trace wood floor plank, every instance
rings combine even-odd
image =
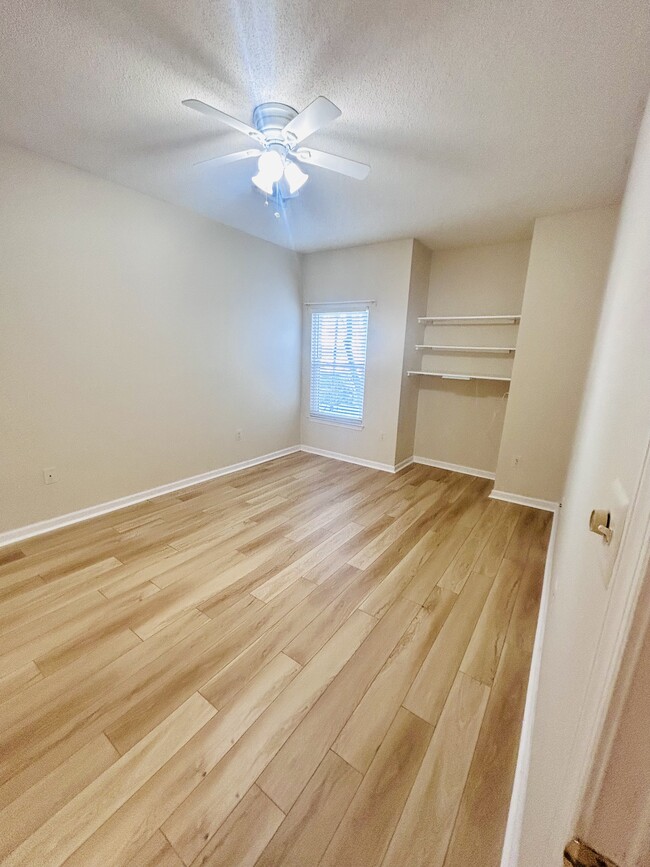
[[[347,619],[368,593],[368,586],[360,579],[361,571],[345,563],[332,578],[332,586],[345,587],[299,634],[284,647],[284,652],[302,665],[306,664]]]
[[[5,863],[90,867],[224,865],[362,867],[418,858],[438,865],[448,840],[446,867],[477,863],[498,867],[538,612],[551,514],[489,499],[490,481],[415,464],[394,475],[298,452],[26,541],[0,552],[0,859]],[[477,738],[478,698],[491,691]]]
[[[471,481],[468,487],[464,490],[462,495],[463,501],[459,508],[458,519],[459,523],[466,524],[469,528],[473,528],[480,519],[488,507],[490,502],[487,498],[493,487],[493,481],[490,479],[478,478],[474,477]]]
[[[124,685],[136,698],[111,724],[105,726],[105,730],[114,745],[123,753],[129,749],[169,713],[210,680],[212,676],[239,655],[250,639],[250,634],[267,629],[295,606],[303,594],[303,588],[295,588],[293,593],[260,611],[246,612],[228,633],[222,632],[220,621],[210,621],[204,629],[195,631],[183,645],[186,655],[173,652],[153,661],[149,667],[131,678],[131,690],[128,682]]]
[[[301,669],[295,662],[280,654],[238,695],[236,701],[216,715],[169,760],[71,856],[67,863],[69,867],[93,864],[118,867],[128,861],[133,853],[154,833],[194,790],[298,673]]]
[[[71,603],[87,595],[92,591],[99,589],[106,573],[110,572],[121,564],[114,558],[108,558],[89,567],[73,572],[60,581],[49,585],[43,584],[37,586],[28,593],[5,601],[0,612],[0,631],[5,636],[12,631],[19,631],[25,624],[46,623],[46,629],[66,616]],[[44,620],[49,614],[49,621]]]
[[[201,553],[201,548],[178,552],[169,546],[164,546],[147,557],[140,558],[113,570],[105,575],[99,586],[100,591],[109,599],[122,594],[133,587],[151,581],[155,582],[160,576],[196,557]],[[155,586],[160,586],[157,582]]]
[[[521,569],[519,565],[513,561],[504,558],[502,561],[460,666],[461,670],[477,680],[489,686],[493,683],[517,594]]]
[[[0,678],[0,703],[10,700],[15,695],[34,683],[43,678],[43,674],[32,660],[23,666]]]
[[[445,862],[445,867],[454,867],[461,864],[480,863],[486,867],[499,867],[514,776],[530,661],[530,655],[506,641],[480,732]]]
[[[440,581],[447,568],[470,533],[470,528],[466,524],[454,523],[449,529],[433,531],[434,543],[433,551],[427,559],[417,571],[410,582],[403,590],[404,595],[421,605],[425,603],[430,594]]]
[[[531,545],[525,564],[522,570],[518,591],[509,627],[508,640],[522,649],[532,653],[536,630],[545,566],[545,553]]]
[[[306,867],[310,865],[317,865],[347,809],[362,779],[362,775],[333,753],[328,752],[282,824],[256,863],[256,867]]]
[[[372,681],[412,621],[418,609],[416,605],[408,600],[399,598],[325,691],[278,753],[258,779],[258,784],[285,813],[289,811]]]
[[[475,571],[495,576],[517,525],[524,511],[522,507],[507,503],[503,513],[489,537],[485,546],[473,567]]]
[[[379,864],[387,848],[428,746],[433,730],[431,726],[401,707],[385,738],[320,863],[324,867],[340,867],[348,864],[357,867],[370,867]]]
[[[447,590],[439,589],[430,599],[426,607],[421,609],[393,650],[370,687],[335,741],[333,750],[361,773],[366,772],[381,744],[397,711],[456,601],[456,595]]]
[[[489,688],[460,672],[455,680],[387,851],[382,867],[442,867],[454,824],[490,692]],[[477,837],[482,833],[476,828]]]
[[[381,583],[369,594],[360,607],[368,613],[380,618],[407,585],[408,586],[434,552],[436,547],[434,531],[429,531],[416,542],[406,556],[392,569]]]
[[[8,575],[0,576],[0,612],[2,611],[6,603],[15,599],[26,598],[34,589],[38,588],[43,589],[46,583],[37,575],[24,577],[20,576],[15,576]]]
[[[277,606],[286,594],[292,597],[299,591],[303,597],[286,615],[278,619],[273,626],[257,638],[249,636],[253,639],[243,651],[230,662],[213,675],[211,679],[201,687],[201,692],[217,709],[231,699],[242,686],[273,656],[281,651],[334,600],[345,590],[346,585],[343,576],[338,583],[329,583],[319,588],[302,578],[268,605]],[[353,580],[355,574],[350,572],[349,580]]]
[[[264,603],[247,593],[241,593],[233,599],[231,604],[227,606],[222,606],[220,598],[212,599],[207,603],[203,604],[198,609],[212,619],[221,618],[225,616],[228,626],[234,619],[238,619],[245,610],[259,611],[264,607]]]
[[[456,593],[460,592],[473,569],[486,543],[498,521],[503,505],[500,501],[491,500],[480,518],[467,537],[439,580],[439,586],[448,588]]]
[[[525,509],[521,515],[504,553],[506,558],[521,564],[525,563],[531,545],[538,535],[542,525],[543,517],[540,513],[540,510],[532,509]]]
[[[173,849],[162,833],[158,831],[147,842],[129,861],[129,867],[183,867],[183,863]]]
[[[161,628],[167,625],[189,608],[196,608],[209,599],[219,590],[234,582],[265,561],[268,552],[263,551],[253,556],[239,560],[225,568],[219,568],[209,565],[185,578],[175,582],[150,598],[140,606],[130,624],[131,628],[144,638],[151,636]]]
[[[81,657],[75,666],[67,667],[22,692],[15,700],[0,706],[0,808],[19,795],[99,733],[130,706],[126,698],[133,696],[128,679],[136,677],[158,660],[162,660],[178,646],[186,648],[185,642],[196,630],[195,620],[190,617],[157,634],[146,642],[141,643],[110,664],[87,677],[84,669],[87,657]]]
[[[163,831],[183,860],[190,864],[211,837],[215,834],[239,801],[279,750],[328,685],[360,645],[377,622],[362,612],[356,611],[341,628],[291,682],[278,698],[235,745],[224,758],[162,826]]]
[[[130,752],[112,765],[42,825],[4,860],[7,867],[25,866],[44,861],[51,867],[61,864],[106,820],[215,714],[214,708],[199,695],[191,698]]]
[[[0,676],[11,674],[28,663],[45,654],[67,641],[71,634],[79,634],[85,631],[78,623],[84,615],[92,613],[93,618],[109,604],[98,591],[92,591],[49,615],[44,615],[36,620],[0,636]]]
[[[185,579],[191,578],[205,568],[207,575],[212,570],[221,569],[242,561],[243,557],[236,551],[223,551],[217,546],[208,543],[182,551],[177,551],[173,556],[166,556],[156,565],[152,563],[147,569],[139,569],[140,560],[136,560],[125,566],[124,570],[119,570],[129,575],[135,573],[141,578],[145,576],[149,580],[156,584],[160,589],[164,589]],[[130,574],[127,570],[133,570]]]
[[[286,816],[257,786],[253,785],[220,828],[192,863],[191,867],[222,867],[226,864],[241,867],[254,867],[258,858]]]
[[[1,550],[0,551],[0,567],[17,561],[25,557],[24,551],[17,547],[8,546]]]
[[[308,521],[304,521],[296,519],[294,529],[288,530],[285,534],[288,538],[294,541],[300,541],[310,535],[310,534],[326,525],[335,518],[348,512],[360,503],[364,502],[368,495],[368,491],[364,490],[342,498],[337,502],[327,507],[322,509],[318,515]]]
[[[291,542],[281,537],[274,538],[266,549],[267,557],[261,564],[238,579],[219,589],[204,602],[199,604],[199,609],[208,611],[212,618],[219,616],[227,609],[241,598],[242,594],[250,595],[251,591],[263,583],[276,572],[292,562],[309,548],[311,541],[304,540],[298,543]]]
[[[493,582],[493,578],[487,574],[473,573],[464,588],[446,620],[413,683],[404,701],[404,707],[426,720],[432,725],[436,725],[446,699],[455,678]]]
[[[350,523],[292,564],[276,574],[261,586],[252,591],[252,595],[266,602],[270,601],[298,579],[302,577],[331,553],[364,529],[361,525]]]
[[[363,570],[371,565],[390,545],[401,537],[440,499],[441,493],[437,491],[420,500],[399,518],[394,521],[390,526],[364,548],[349,560],[349,564]]]
[[[39,781],[0,812],[0,860],[5,857],[39,828],[118,759],[119,755],[104,735],[100,735]]]
[[[94,635],[85,640],[81,637],[70,642],[59,646],[40,657],[36,658],[35,663],[43,675],[47,676],[72,663],[81,656],[92,653],[96,669],[102,668],[111,661],[118,658],[123,654],[140,643],[140,639],[135,633],[128,629],[121,629],[114,632],[109,632],[105,637]],[[88,664],[84,671],[89,672]]]
[[[342,486],[336,483],[326,482],[317,494],[312,494],[307,498],[301,497],[287,506],[278,507],[261,521],[257,521],[252,527],[240,533],[231,540],[232,544],[238,551],[246,556],[250,556],[271,542],[281,539],[292,542],[284,535],[295,527],[297,521],[305,521],[320,514],[321,510],[342,492]],[[340,515],[307,536],[301,541],[306,543],[306,551],[327,539],[334,533],[344,529],[350,522],[346,514]]]
[[[339,570],[348,565],[348,560],[386,529],[392,522],[392,518],[383,515],[334,551],[330,555],[306,572],[304,576],[307,580],[320,584],[331,579]]]

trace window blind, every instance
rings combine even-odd
[[[363,418],[368,322],[369,314],[367,309],[344,311],[313,311],[311,325],[311,373],[310,416],[354,424],[362,424]]]

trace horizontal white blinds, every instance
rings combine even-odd
[[[310,412],[312,416],[335,420],[346,423],[359,424],[363,421],[363,413],[368,325],[368,309],[339,311],[312,311],[311,346],[311,379]]]

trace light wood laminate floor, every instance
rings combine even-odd
[[[458,867],[499,865],[516,757],[550,522],[549,514],[488,499],[491,482],[417,465],[392,475],[301,453],[0,550],[0,860],[5,865],[202,865],[326,867]]]

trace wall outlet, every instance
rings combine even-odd
[[[235,437],[237,441],[241,441],[242,439],[242,431],[241,429],[237,429],[235,433]]]
[[[520,456],[514,456],[512,460],[512,464],[513,468],[518,469],[520,465],[521,460]]]
[[[385,439],[385,434],[382,430],[382,432],[380,432],[379,437],[380,441],[384,441]]]
[[[54,483],[58,481],[58,476],[55,467],[50,467],[42,470],[43,476],[44,484],[48,485]]]

